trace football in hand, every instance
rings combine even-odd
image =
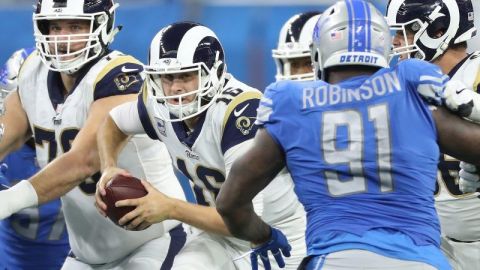
[[[108,182],[105,188],[106,195],[102,198],[107,206],[107,215],[114,223],[118,225],[118,221],[126,214],[135,209],[135,207],[128,206],[126,207],[116,207],[115,204],[118,201],[129,199],[134,199],[142,197],[147,195],[147,191],[139,179],[132,176],[116,175],[112,180]]]

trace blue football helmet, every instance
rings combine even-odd
[[[325,69],[336,66],[354,65],[380,67],[388,67],[388,60],[391,49],[391,37],[389,27],[383,15],[371,3],[361,0],[347,0],[338,2],[323,12],[315,27],[313,35],[313,45],[311,55],[315,73],[317,79],[325,79]]]
[[[429,61],[433,61],[445,52],[451,45],[460,43],[468,40],[476,35],[476,29],[474,25],[474,13],[471,0],[390,0],[387,9],[387,20],[393,31],[401,31],[405,39],[405,46],[393,49],[393,55],[407,54],[411,57]],[[414,33],[413,43],[409,43],[406,37],[408,31]]]
[[[119,5],[110,0],[38,0],[36,8],[33,15],[34,33],[37,48],[40,54],[42,60],[51,70],[73,74],[81,68],[87,63],[97,58],[105,53],[109,44],[113,41],[114,36],[120,29],[114,27],[115,10]],[[59,35],[49,35],[49,21],[53,20],[87,20],[90,24],[90,29],[89,33],[83,34]],[[82,49],[73,51],[72,44],[84,41],[85,45]]]

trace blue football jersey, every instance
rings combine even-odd
[[[435,66],[426,62],[415,60],[407,60],[392,68],[381,69],[372,76],[358,76],[334,85],[322,81],[308,82],[278,82],[268,87],[258,110],[257,124],[263,126],[285,152],[287,165],[295,183],[295,190],[307,213],[308,222],[306,236],[309,255],[319,255],[347,249],[366,249],[387,256],[407,260],[423,261],[442,269],[450,269],[439,249],[440,230],[433,197],[439,153],[435,123],[427,103],[417,92],[441,93],[448,78]]]
[[[0,269],[14,270],[27,269],[43,270],[60,269],[69,251],[68,237],[61,207],[60,199],[58,199],[38,207],[25,209],[0,222]],[[35,150],[25,144],[20,150],[12,153],[5,158],[2,163],[8,167],[5,172],[6,179],[2,178],[9,183],[2,183],[10,186],[23,179],[27,179],[39,170],[35,160]]]

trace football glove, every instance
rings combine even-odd
[[[460,177],[459,184],[460,191],[464,193],[469,193],[476,192],[477,190],[480,186],[480,176],[478,175],[478,171],[476,166],[462,161],[461,163],[460,161],[460,167],[461,169],[459,173]]]
[[[448,109],[454,112],[459,116],[469,118],[472,113],[474,105],[474,98],[475,92],[467,88],[461,81],[451,80],[446,83],[445,88],[443,94],[444,103]]]
[[[271,227],[271,235],[269,240],[265,243],[252,249],[250,256],[251,260],[252,270],[258,270],[258,255],[263,263],[265,270],[270,270],[271,267],[268,255],[268,251],[270,251],[275,259],[277,263],[280,268],[284,268],[285,264],[283,256],[290,257],[291,246],[288,243],[286,236],[279,230]]]

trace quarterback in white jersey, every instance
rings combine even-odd
[[[113,26],[114,11],[117,6],[111,0],[91,1],[60,1],[44,0],[39,2],[34,15],[35,34],[37,49],[25,61],[19,73],[18,89],[7,98],[5,115],[2,119],[4,129],[0,147],[0,153],[2,157],[32,134],[35,140],[38,163],[43,169],[28,181],[24,180],[13,187],[0,193],[0,218],[4,218],[23,208],[42,203],[61,196],[72,251],[62,269],[92,269],[99,266],[108,269],[169,269],[175,255],[186,241],[186,235],[179,221],[169,221],[157,224],[142,232],[127,231],[99,215],[95,207],[94,195],[99,177],[100,162],[96,145],[96,130],[111,108],[126,101],[134,100],[143,83],[141,75],[142,65],[134,58],[115,51],[110,51],[107,47],[117,30]],[[130,139],[118,162],[137,177],[151,181],[152,185],[178,200],[185,200],[184,192],[176,178],[165,146],[144,136],[137,136]]]
[[[467,88],[478,92],[480,88],[480,51],[468,55],[466,41],[472,38],[476,32],[474,25],[474,11],[470,0],[445,1],[435,0],[392,0],[389,4],[387,14],[388,22],[398,31],[393,43],[397,55],[402,59],[410,57],[419,58],[433,63],[439,66],[445,74],[449,75],[452,81],[458,81],[464,84]],[[442,249],[449,259],[452,266],[457,270],[480,269],[480,223],[479,192],[474,192],[463,194],[459,187],[459,161],[447,155],[441,154],[437,180],[437,188],[435,193],[436,207],[441,225],[442,235]],[[436,14],[449,14],[446,16],[436,16]]]
[[[147,133],[151,138],[163,141],[167,147],[176,167],[192,180],[198,205],[190,204],[169,198],[158,192],[148,200],[149,194],[145,199],[127,200],[118,204],[138,207],[120,221],[129,223],[128,228],[142,228],[147,224],[168,219],[177,219],[201,230],[186,245],[175,258],[173,269],[251,269],[251,264],[246,254],[250,249],[249,243],[231,237],[215,208],[215,200],[234,160],[248,149],[256,132],[255,118],[261,92],[238,81],[225,71],[223,48],[213,31],[197,23],[182,22],[164,27],[153,40],[150,50],[149,65],[144,67],[148,78],[137,102],[125,103],[113,110],[100,132],[99,145],[102,163],[115,165],[115,152],[121,147],[120,141],[128,135]],[[293,184],[288,173],[283,172],[257,197],[254,204],[257,213],[273,226],[284,230],[293,248],[291,257],[287,261],[287,269],[295,269],[305,255],[305,213],[293,191]],[[112,177],[119,169],[107,168],[104,172],[100,185]],[[109,138],[120,138],[115,142]]]

